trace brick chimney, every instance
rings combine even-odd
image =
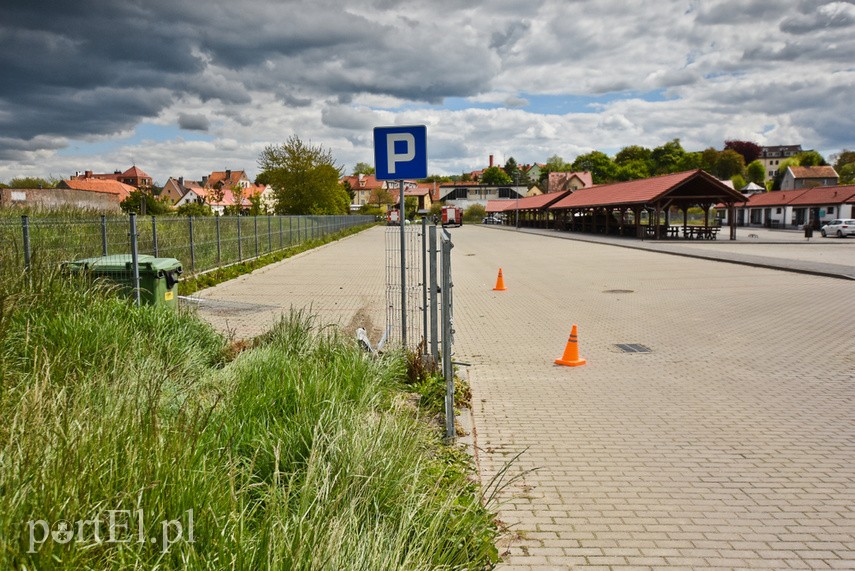
[[[178,186],[181,188],[185,187],[184,186],[184,180],[183,176],[182,176],[178,178]]]
[[[203,187],[207,186],[208,179],[208,175],[203,175],[202,178],[201,182]]]
[[[90,170],[86,170],[83,177],[87,179],[92,178],[93,173],[94,172]]]
[[[494,165],[494,156],[495,155],[491,154],[489,156],[489,167],[493,167]]]
[[[230,169],[226,169],[225,172],[225,177],[227,181],[230,181],[232,172]]]

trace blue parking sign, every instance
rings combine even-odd
[[[427,178],[427,171],[426,126],[408,126],[374,127],[375,177],[379,180],[397,180]]]

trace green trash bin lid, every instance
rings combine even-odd
[[[132,255],[127,254],[105,256],[89,258],[67,262],[63,266],[72,270],[87,270],[99,273],[125,272],[133,270]],[[158,275],[162,272],[181,270],[182,266],[180,261],[174,258],[159,258],[149,255],[139,255],[138,260],[140,275],[151,274]]]

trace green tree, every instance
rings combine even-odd
[[[346,191],[339,183],[342,168],[335,164],[331,151],[319,146],[314,146],[303,142],[296,135],[292,135],[285,143],[277,146],[269,146],[264,149],[258,159],[258,165],[266,180],[273,189],[276,200],[276,212],[283,214],[344,214],[348,212],[349,198]]]
[[[184,203],[176,209],[176,214],[180,216],[211,216],[213,213],[209,205],[192,202]]]
[[[388,189],[382,188],[376,188],[371,191],[368,201],[369,204],[375,204],[379,207],[397,202],[396,201],[392,194]]]
[[[796,158],[799,166],[807,167],[816,166],[826,166],[828,164],[821,154],[814,150],[810,151],[805,151],[796,155]]]
[[[641,162],[650,164],[652,159],[652,152],[650,149],[636,145],[623,147],[615,156],[614,161],[617,165],[622,166],[627,164]]]
[[[838,173],[839,177],[839,184],[843,184],[847,185],[851,184],[855,184],[855,162],[851,162],[843,165],[839,170],[835,169]]]
[[[550,172],[563,172],[567,171],[571,169],[571,165],[568,163],[561,157],[556,154],[548,158],[545,165],[545,169]]]
[[[353,188],[349,180],[345,180],[341,182],[342,187],[348,195],[350,203],[352,204],[356,197],[356,192]]]
[[[703,160],[703,152],[687,152],[679,162],[677,168],[679,172],[700,169],[702,168]]]
[[[610,157],[599,151],[592,151],[592,152],[578,156],[571,165],[571,170],[575,172],[584,171],[591,172],[594,184],[603,184],[616,180],[617,172],[617,167]]]
[[[737,175],[742,176],[745,169],[745,165],[743,156],[734,150],[726,149],[719,154],[714,167],[713,174],[718,178],[722,180],[730,179]]]
[[[507,160],[503,169],[510,179],[515,182],[519,180],[521,176],[521,173],[516,161],[512,156]]]
[[[413,220],[417,212],[418,208],[418,198],[414,196],[406,196],[404,204],[405,208],[405,217],[410,220]]]
[[[686,153],[681,144],[679,138],[676,138],[652,150],[651,156],[653,163],[653,174],[656,175],[679,172],[679,166]]]
[[[489,167],[483,171],[480,182],[483,184],[492,185],[505,185],[510,184],[513,182],[511,178],[502,168],[495,166]]]
[[[354,176],[361,174],[368,175],[374,175],[376,171],[374,167],[367,163],[363,162],[358,162],[354,168],[353,173]]]
[[[855,163],[855,151],[844,149],[841,152],[831,156],[834,161],[833,166],[838,172],[842,169],[849,164]]]
[[[736,174],[730,178],[733,185],[734,189],[739,190],[746,186],[747,182],[744,177],[740,174]],[[740,157],[741,159],[741,154]]]
[[[8,186],[11,188],[26,188],[30,189],[45,188],[55,188],[59,181],[53,179],[49,180],[38,177],[16,177],[9,181]]]
[[[464,222],[473,223],[480,223],[486,215],[486,211],[484,206],[476,203],[471,205],[464,211],[463,218]]]
[[[120,202],[120,207],[124,212],[154,216],[166,214],[172,211],[171,205],[168,197],[158,198],[144,191],[138,189],[131,192],[124,200]]]
[[[756,184],[761,185],[764,183],[765,177],[765,168],[763,164],[760,160],[756,160],[747,165],[745,173],[748,180]]]

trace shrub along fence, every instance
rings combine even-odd
[[[207,217],[141,217],[132,214],[128,216],[94,218],[42,217],[21,216],[20,220],[0,218],[0,241],[13,255],[3,257],[7,262],[11,259],[29,269],[36,259],[50,264],[85,258],[122,254],[130,255],[136,266],[138,256],[147,255],[179,259],[185,274],[197,273],[249,260],[273,252],[291,247],[354,227],[374,223],[374,217],[357,215],[343,216],[282,216],[276,215],[249,217],[239,216]]]

